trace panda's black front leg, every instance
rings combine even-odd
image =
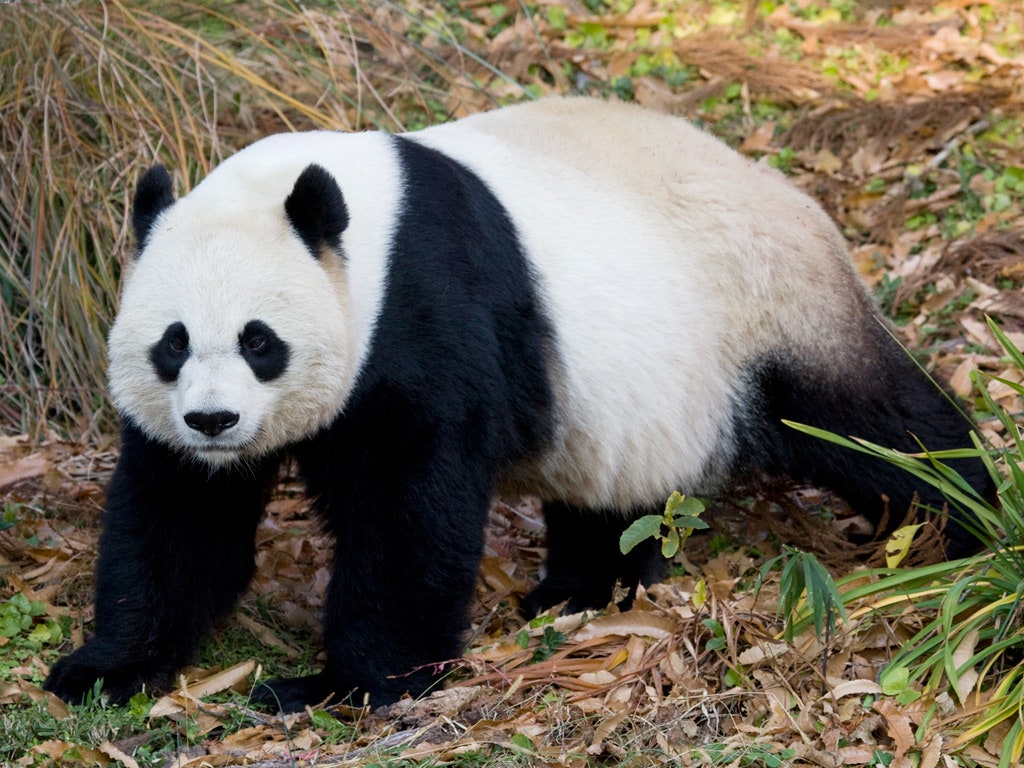
[[[175,672],[192,659],[203,636],[230,611],[252,576],[254,561],[254,537],[270,485],[276,475],[276,461],[266,461],[257,466],[214,471],[190,459],[184,459],[149,439],[128,422],[122,430],[122,451],[109,487],[97,562],[94,634],[85,645],[55,664],[43,687],[68,701],[79,702],[102,680],[104,690],[114,703],[122,703],[144,687],[159,690],[172,686]]]
[[[328,660],[321,673],[307,677],[272,680],[256,690],[255,701],[282,711],[293,711],[328,700],[362,703],[366,694],[374,707],[389,703],[408,693],[414,697],[427,691],[443,672],[443,664],[461,656],[483,547],[483,531],[493,491],[493,478],[485,459],[455,438],[414,432],[409,418],[404,435],[382,427],[374,438],[345,440],[354,450],[339,463],[323,464],[323,457],[331,454],[321,446],[309,452],[304,467],[309,485],[335,538],[334,569],[324,616],[324,639]]]
[[[415,697],[427,691],[444,672],[445,664],[460,657],[482,550],[482,527],[489,500],[432,499],[412,492],[407,502],[382,505],[369,503],[358,512],[374,521],[339,539],[324,620],[324,641],[328,659],[322,672],[306,677],[273,680],[256,690],[255,701],[288,713],[325,701],[362,704],[366,694],[374,707],[390,703],[407,693]]]

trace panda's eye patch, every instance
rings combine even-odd
[[[170,383],[176,380],[181,369],[189,355],[189,335],[183,323],[177,322],[168,326],[159,341],[150,348],[150,360],[158,377],[165,382]]]
[[[239,335],[239,351],[259,381],[268,382],[280,376],[286,369],[290,352],[289,346],[265,323],[259,320],[250,320]]]

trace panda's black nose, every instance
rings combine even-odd
[[[221,410],[212,412],[192,411],[184,414],[184,420],[189,427],[210,436],[215,436],[235,425],[239,420],[239,414],[234,412]]]

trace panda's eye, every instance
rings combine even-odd
[[[250,352],[257,353],[265,351],[268,345],[268,342],[266,337],[262,335],[256,335],[249,338],[245,341],[245,346]]]
[[[187,342],[179,338],[171,338],[168,342],[168,347],[174,354],[181,354],[187,351]]]

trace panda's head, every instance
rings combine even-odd
[[[134,198],[133,223],[139,250],[125,282],[120,309],[109,338],[111,390],[117,409],[151,438],[215,467],[260,456],[304,438],[330,422],[340,411],[352,385],[352,357],[341,238],[349,219],[339,186],[327,171],[316,165],[295,169],[279,169],[255,179],[231,170],[229,161],[189,194],[175,202],[168,173],[161,165],[150,169],[141,180]]]

